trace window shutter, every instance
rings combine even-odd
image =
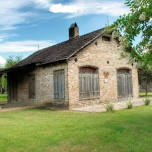
[[[127,69],[120,69],[122,70],[118,70],[117,78],[118,88],[118,97],[122,98],[125,97],[132,97],[133,95],[133,90],[132,81],[132,77],[131,70]]]
[[[95,97],[100,95],[99,90],[99,77],[98,70],[93,68],[83,67],[81,69],[80,67],[79,80],[80,96],[80,98],[86,98]]]
[[[54,98],[57,99],[64,99],[65,97],[65,77],[64,70],[56,70],[58,71],[54,71]]]

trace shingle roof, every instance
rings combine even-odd
[[[10,69],[14,69],[26,66],[33,64],[39,64],[41,65],[50,63],[54,63],[60,61],[64,61],[68,59],[82,49],[98,37],[102,34],[103,29],[98,29],[100,30],[97,30],[88,34],[82,35],[84,36],[77,37],[73,39],[71,39],[67,41],[63,42],[53,46],[40,50],[34,53],[30,56],[26,58]]]

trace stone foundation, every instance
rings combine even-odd
[[[89,112],[105,112],[107,111],[106,108],[107,103],[102,103],[102,104],[87,106],[83,107],[71,108],[72,111],[76,111]],[[116,110],[127,109],[127,101],[122,101],[120,102],[110,103],[113,104],[114,108],[114,112]],[[135,101],[135,99],[130,102],[133,104],[133,107],[142,106],[146,104],[144,102],[145,98],[137,98]],[[151,102],[150,105],[152,105],[152,98],[150,98]]]

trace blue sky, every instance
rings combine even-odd
[[[4,64],[6,59],[10,56],[21,56],[24,58],[31,54],[39,49],[50,46],[57,43],[64,41],[68,39],[68,28],[73,22],[77,22],[80,31],[80,35],[84,34],[103,27],[107,24],[107,19],[111,23],[116,20],[119,16],[123,14],[128,13],[128,8],[126,8],[124,4],[124,0],[1,0],[0,3],[0,64]]]

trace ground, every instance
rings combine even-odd
[[[2,112],[0,114],[0,152],[102,152],[150,152],[152,148],[152,133],[151,129],[152,123],[152,106],[144,106],[142,107],[137,107],[130,110],[124,110],[118,111],[111,113],[92,113],[80,112],[60,111],[56,111],[35,109],[19,110],[20,111]]]
[[[4,103],[7,102],[7,94],[0,94],[0,103]]]
[[[139,95],[141,97],[145,97],[146,95],[146,93],[144,92],[140,92]],[[152,97],[152,92],[148,92],[148,97]]]

